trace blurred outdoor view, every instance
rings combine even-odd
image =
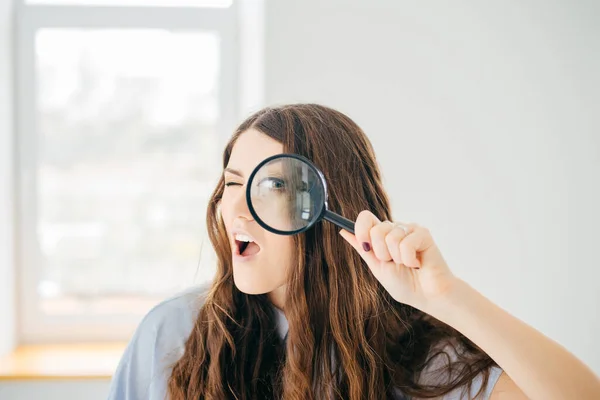
[[[24,0],[30,4],[49,4],[74,5],[127,6],[168,6],[175,7],[179,6],[192,7],[217,7],[221,8],[231,6],[233,0]]]
[[[36,36],[38,154],[38,236],[43,262],[43,277],[38,286],[42,309],[50,314],[144,312],[151,305],[182,288],[211,278],[215,267],[211,247],[205,232],[206,205],[220,169],[220,149],[217,135],[219,66],[219,36],[210,32],[185,32],[154,29],[42,29]]]

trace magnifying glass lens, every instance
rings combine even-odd
[[[249,183],[249,200],[256,215],[263,223],[272,229],[284,233],[292,233],[302,230],[316,221],[323,211],[325,200],[325,188],[316,170],[302,160],[290,157],[279,157],[271,160],[259,167],[255,172]]]

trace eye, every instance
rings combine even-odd
[[[269,177],[262,180],[258,183],[258,186],[264,189],[276,191],[283,191],[286,187],[285,181],[279,178],[271,177]]]
[[[243,185],[237,182],[226,182],[225,185],[226,187],[235,186],[241,186]]]

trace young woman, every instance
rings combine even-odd
[[[264,109],[250,117],[236,130],[223,155],[223,175],[212,196],[207,213],[208,231],[218,258],[218,272],[210,286],[194,288],[158,305],[145,317],[128,346],[113,379],[109,398],[122,400],[145,399],[385,399],[433,398],[452,399],[600,399],[600,383],[596,375],[566,350],[489,301],[450,271],[428,230],[420,225],[391,222],[391,211],[369,139],[349,117],[320,105],[303,104]],[[262,228],[253,218],[246,203],[245,190],[249,175],[263,159],[281,153],[295,153],[310,159],[323,173],[328,184],[328,209],[356,221],[355,235],[322,221],[305,232],[294,236],[277,235]]]

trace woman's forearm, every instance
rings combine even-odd
[[[600,380],[590,369],[561,346],[496,305],[463,281],[459,281],[445,296],[428,305],[423,311],[455,328],[471,340],[496,361],[522,391],[531,399],[600,399]]]

